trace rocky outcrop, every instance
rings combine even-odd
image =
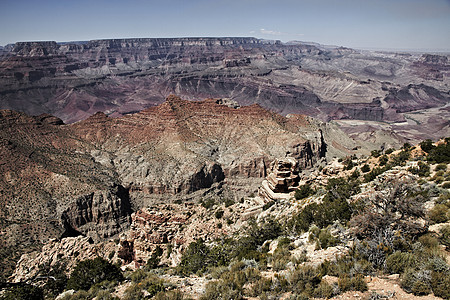
[[[262,183],[258,191],[259,196],[260,196],[267,201],[271,201],[283,199],[288,199],[292,197],[290,193],[294,191],[298,188],[298,184],[300,180],[299,173],[299,169],[298,161],[293,158],[286,158],[284,159],[277,159],[271,163],[270,169],[272,170]]]
[[[61,213],[61,219],[65,229],[63,236],[70,236],[77,232],[90,237],[97,241],[113,236],[121,232],[128,227],[130,221],[131,207],[128,191],[120,186],[114,186],[111,190],[103,191],[95,191],[87,195],[80,196],[70,202],[68,207]]]
[[[297,162],[293,159],[287,158],[282,160],[275,160],[271,165],[272,172],[266,177],[266,179],[272,191],[276,193],[286,193],[294,190],[298,187],[298,183],[300,179],[298,175],[298,167]]]
[[[43,41],[39,42],[17,42],[11,52],[19,56],[44,56],[57,54],[59,46],[55,41]]]
[[[118,250],[118,245],[112,242],[100,243],[95,244],[89,237],[78,237],[70,237],[59,240],[54,239],[45,244],[39,252],[34,252],[22,255],[19,261],[11,278],[13,282],[28,282],[40,275],[43,276],[47,274],[40,274],[43,270],[47,270],[60,268],[65,272],[69,274],[80,260],[93,259],[99,256],[109,260]]]

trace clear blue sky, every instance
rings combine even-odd
[[[114,38],[141,37],[223,36],[252,36],[268,39],[278,39],[284,41],[296,40],[309,41],[358,48],[419,49],[450,50],[450,0],[201,0],[124,0],[0,0],[0,45],[21,41],[40,40],[69,41]]]

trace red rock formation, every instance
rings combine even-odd
[[[218,104],[216,100],[189,101],[171,95],[162,105],[149,108],[141,112],[119,118],[111,118],[102,113],[98,113],[83,121],[65,126],[60,119],[47,115],[34,117],[8,110],[0,110],[0,230],[7,233],[0,236],[0,243],[7,248],[19,244],[26,246],[36,242],[44,242],[52,237],[82,234],[101,240],[119,233],[128,226],[132,199],[138,203],[147,194],[188,193],[222,183],[225,177],[266,177],[266,168],[274,158],[289,155],[297,159],[304,166],[310,165],[322,156],[323,140],[308,141],[304,136],[316,137],[317,129],[309,129],[304,117],[286,118],[264,109],[258,105],[236,108]],[[157,243],[169,238],[152,233],[148,238]],[[152,220],[156,222],[179,222],[182,218],[166,220]]]

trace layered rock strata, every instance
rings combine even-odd
[[[224,179],[241,178],[264,178],[274,158],[288,156],[296,159],[302,167],[312,166],[325,155],[327,147],[319,126],[304,116],[283,117],[256,105],[239,107],[227,100],[186,101],[172,95],[162,104],[137,113],[118,118],[111,118],[102,113],[98,113],[83,121],[66,126],[60,119],[47,115],[32,117],[17,112],[6,110],[0,111],[0,204],[1,246],[13,253],[20,253],[32,245],[40,245],[51,238],[85,235],[97,242],[116,235],[128,228],[132,211],[159,199],[170,199],[169,195],[187,195],[199,190],[212,188],[221,190],[223,186],[232,182]],[[23,249],[15,249],[16,245],[20,245]]]
[[[262,197],[268,201],[275,200],[284,199],[288,199],[293,196],[290,193],[294,191],[298,188],[298,184],[300,180],[299,173],[299,168],[298,161],[291,157],[283,159],[278,159],[273,162],[271,166],[272,171],[266,178],[262,183],[258,193]]]
[[[229,98],[241,105],[257,104],[281,114],[300,113],[326,120],[359,120],[396,123],[405,121],[405,113],[446,107],[450,99],[448,87],[450,70],[448,55],[416,55],[361,51],[336,47],[323,47],[317,44],[303,43],[292,43],[286,44],[250,38],[229,38],[117,39],[67,43],[45,42],[20,42],[11,47],[5,47],[0,58],[0,108],[19,110],[31,114],[51,113],[70,123],[84,119],[98,111],[116,117],[131,113],[162,103],[169,94],[174,93],[192,100],[207,98]],[[421,122],[419,127],[424,128],[432,138],[440,138],[439,131],[445,124],[445,110],[439,110],[434,122]],[[412,137],[417,135],[414,124],[410,124]]]

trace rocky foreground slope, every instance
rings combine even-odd
[[[233,200],[231,190],[224,189],[222,194],[205,194],[198,199],[171,203],[149,203],[131,214],[131,226],[116,239],[95,243],[82,236],[57,239],[47,242],[41,250],[21,256],[11,281],[35,284],[51,298],[66,289],[59,299],[97,299],[101,298],[140,299],[283,299],[325,298],[340,299],[450,299],[450,281],[449,253],[450,239],[450,168],[450,139],[434,144],[428,140],[415,147],[406,145],[400,150],[373,151],[371,156],[337,158],[320,168],[300,170],[294,158],[276,160],[267,171],[266,180],[272,183],[277,179],[279,183],[269,185],[275,199],[262,190],[266,189],[259,178],[261,192]],[[123,275],[119,273],[104,282],[95,284],[92,278],[105,279],[105,275],[83,276],[83,272],[96,272],[98,264],[107,265],[107,260],[122,265]],[[25,293],[30,286],[23,285],[21,291]],[[55,285],[47,276],[52,276],[59,285]],[[288,193],[291,186],[296,186],[295,192]],[[93,262],[84,266],[80,261]]]
[[[1,257],[5,265],[12,266],[12,257],[41,245],[50,239],[83,234],[97,241],[117,235],[130,226],[132,212],[152,203],[164,202],[169,203],[176,200],[197,199],[208,193],[230,193],[233,197],[240,197],[250,191],[256,192],[259,183],[251,180],[265,177],[272,161],[276,158],[290,157],[298,162],[299,169],[310,168],[330,156],[354,153],[354,141],[335,128],[306,116],[294,115],[287,118],[271,112],[257,105],[240,107],[233,103],[221,100],[187,101],[171,95],[163,104],[119,118],[111,118],[102,113],[98,113],[83,121],[66,126],[60,119],[49,115],[31,116],[8,110],[0,110],[0,181],[1,197],[0,227]]]
[[[404,141],[415,142],[428,138],[437,139],[448,134],[449,73],[450,67],[448,55],[414,54],[403,54],[360,51],[339,47],[325,47],[303,43],[284,43],[253,38],[168,38],[164,39],[130,39],[100,40],[72,43],[40,42],[21,42],[7,48],[0,57],[0,108],[18,110],[33,115],[48,113],[56,116],[69,123],[84,119],[99,111],[111,116],[118,116],[139,111],[162,102],[170,94],[177,94],[185,99],[230,98],[242,105],[259,104],[263,107],[284,115],[292,113],[309,115],[324,120],[363,120],[363,124],[343,122],[337,123],[363,141],[374,139],[359,133],[368,131],[381,133],[377,139],[380,143],[400,140],[399,147]]]

